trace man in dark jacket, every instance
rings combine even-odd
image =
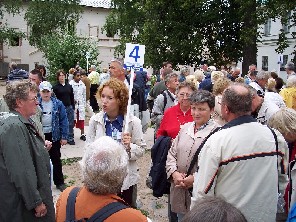
[[[29,77],[28,72],[22,69],[20,69],[18,68],[16,63],[14,62],[13,61],[10,65],[10,69],[11,69],[10,73],[8,75],[8,82],[16,80],[28,79]]]

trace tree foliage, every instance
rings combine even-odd
[[[3,0],[1,1],[0,2],[0,19],[2,19],[6,10],[7,13],[14,14],[19,13],[19,10],[22,3],[22,0]],[[8,26],[7,23],[3,22],[0,25],[0,42],[3,42],[11,40],[14,37],[24,37],[24,33],[21,32],[16,30],[15,29]]]
[[[46,58],[49,65],[49,70],[51,74],[55,74],[58,69],[63,69],[66,73],[71,68],[73,68],[78,62],[81,67],[85,68],[87,67],[86,52],[90,52],[89,64],[99,65],[97,61],[97,58],[99,54],[97,47],[95,42],[93,42],[89,39],[82,39],[75,35],[55,35],[51,36],[44,37],[43,44],[41,50],[44,54],[45,58]]]
[[[40,0],[29,1],[27,12],[25,14],[25,19],[32,30],[29,38],[30,44],[38,47],[42,47],[42,38],[53,34],[60,33],[64,33],[68,31],[68,27],[71,22],[75,24],[79,20],[80,14],[82,11],[82,6],[79,5],[80,0],[52,0],[48,1]]]
[[[152,0],[135,0],[131,1],[119,0],[113,0],[113,9],[107,18],[106,23],[103,28],[111,37],[115,34],[120,34],[120,44],[116,52],[123,55],[125,43],[129,42],[143,44],[146,46],[145,60],[146,65],[151,65],[157,68],[164,61],[168,60],[176,64],[198,64],[202,59],[206,59],[210,60],[212,64],[223,64],[238,61],[244,57],[244,62],[256,63],[256,56],[257,50],[256,41],[261,38],[258,30],[258,26],[265,23],[266,19],[270,17],[274,19],[281,18],[283,22],[288,21],[286,17],[287,13],[295,8],[293,1],[287,0],[194,0],[173,0],[169,1],[163,0],[156,1]],[[287,46],[284,32],[279,37],[279,50],[283,50]],[[295,13],[290,16],[295,18],[295,17]]]

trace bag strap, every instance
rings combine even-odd
[[[276,148],[277,158],[277,165],[276,163],[277,167],[277,172],[278,170],[278,140],[276,135],[273,129],[269,127],[268,127],[271,131],[274,137],[275,141]],[[279,191],[279,180],[278,182],[278,193]]]
[[[124,209],[129,208],[129,207],[124,204],[120,202],[114,202],[110,203],[99,210],[88,219],[87,222],[102,222],[112,215],[113,214],[119,211]]]
[[[221,128],[222,127],[218,127],[216,128],[207,136],[205,138],[200,145],[196,151],[191,162],[187,172],[186,177],[189,176],[196,162],[197,162],[198,156],[201,151],[201,150],[208,139],[208,138],[216,132],[220,130]],[[198,169],[197,170],[198,172]]]
[[[80,187],[74,187],[69,194],[67,201],[66,210],[66,221],[75,221],[75,207],[76,199],[77,195],[80,190]]]

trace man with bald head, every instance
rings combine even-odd
[[[240,210],[244,215],[248,221],[275,221],[276,219],[278,196],[278,190],[283,193],[286,185],[287,180],[285,172],[279,172],[282,168],[278,164],[282,160],[287,161],[287,145],[282,135],[276,130],[272,131],[266,126],[259,123],[251,116],[252,104],[252,94],[247,86],[239,84],[233,84],[223,92],[221,108],[222,116],[227,122],[222,128],[208,139],[201,151],[198,162],[199,170],[194,176],[193,194],[191,204],[192,209],[198,199],[208,196],[218,197],[222,198]],[[275,137],[277,138],[278,150],[276,147]]]

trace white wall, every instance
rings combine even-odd
[[[84,11],[79,21],[78,21],[76,29],[79,36],[83,37],[87,37],[91,36],[97,43],[97,46],[100,54],[97,60],[102,62],[101,68],[108,67],[109,62],[113,58],[114,50],[115,46],[119,44],[119,37],[115,35],[115,38],[108,38],[105,33],[101,34],[101,29],[105,22],[105,19],[109,12],[109,9],[88,7],[84,7]],[[22,46],[13,46],[13,47],[8,44],[3,44],[3,50],[4,62],[11,62],[13,61],[18,63],[29,64],[29,69],[31,70],[35,67],[35,63],[44,64],[46,65],[46,60],[42,57],[42,53],[36,48],[31,46],[26,38],[22,38]],[[26,33],[27,37],[29,34],[29,29],[25,20],[24,19],[25,10],[23,10],[17,15],[13,16],[9,14],[4,15],[4,18],[2,19],[2,23],[6,22],[9,26],[20,30]]]

